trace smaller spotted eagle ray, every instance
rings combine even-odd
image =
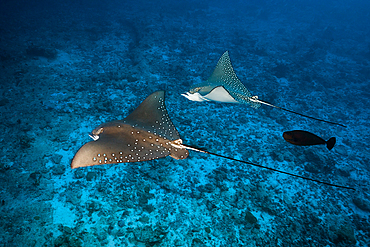
[[[258,109],[262,104],[292,113],[315,120],[345,127],[345,125],[320,119],[289,110],[269,103],[265,101],[258,99],[258,96],[252,96],[251,92],[246,88],[238,78],[232,66],[228,52],[226,51],[219,60],[212,74],[207,81],[192,86],[189,91],[181,95],[192,101],[196,101],[200,102],[205,101],[213,101],[227,103],[236,103],[247,104],[256,109]]]
[[[189,155],[188,150],[191,150],[208,154],[251,165],[296,177],[340,188],[353,189],[353,188],[320,181],[268,167],[202,150],[189,146],[183,144],[178,132],[170,119],[164,103],[164,91],[157,91],[149,96],[128,116],[123,120],[118,120],[102,124],[93,130],[89,135],[93,140],[82,146],[75,155],[71,164],[71,169],[83,167],[108,164],[147,161],[164,157],[169,156],[176,159],[186,159]]]

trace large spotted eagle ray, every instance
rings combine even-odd
[[[226,51],[219,60],[211,76],[204,82],[192,86],[189,91],[181,95],[192,101],[212,101],[228,103],[236,103],[247,104],[254,108],[259,108],[262,104],[292,113],[315,120],[345,127],[347,127],[342,124],[324,120],[309,116],[271,104],[258,98],[258,96],[253,96],[250,92],[238,78],[232,66],[228,52]]]
[[[170,156],[176,159],[186,159],[189,155],[188,150],[196,151],[251,165],[300,178],[336,187],[350,189],[354,188],[328,183],[279,170],[272,168],[249,162],[232,158],[202,150],[189,146],[183,144],[178,132],[170,119],[164,103],[164,91],[157,91],[149,96],[128,116],[123,120],[118,120],[102,124],[93,130],[89,135],[93,140],[82,146],[75,155],[71,164],[71,169],[82,167],[107,164],[146,161]]]

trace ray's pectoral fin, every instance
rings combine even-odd
[[[200,94],[198,93],[193,93],[187,92],[182,94],[180,94],[189,100],[192,101],[201,102],[206,101],[210,101],[208,100]]]
[[[215,87],[210,91],[206,94],[203,95],[197,92],[195,93],[186,92],[185,94],[180,94],[183,96],[192,101],[196,101],[200,102],[205,101],[213,101],[225,103],[241,103],[234,99],[234,97],[222,86],[218,86],[216,87]]]
[[[218,87],[214,87],[208,94],[204,96],[209,101],[216,101],[226,103],[241,103],[235,99],[223,86],[216,86]]]
[[[102,164],[102,159],[103,161],[106,156],[108,150],[104,150],[105,143],[104,143],[100,141],[91,141],[82,146],[75,155],[72,161],[71,166],[72,169],[76,168],[83,167],[98,165]]]

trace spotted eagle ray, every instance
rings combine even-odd
[[[93,130],[89,135],[93,140],[82,146],[75,155],[71,164],[71,169],[82,167],[107,164],[146,161],[170,156],[176,159],[186,159],[189,155],[188,150],[196,151],[255,166],[296,177],[336,187],[350,189],[354,188],[333,184],[305,177],[268,167],[202,150],[184,144],[176,128],[171,121],[165,106],[164,99],[164,91],[157,91],[149,96],[128,116],[123,120],[118,120],[102,124]]]
[[[237,76],[232,66],[228,51],[226,51],[219,60],[211,76],[204,82],[192,86],[189,91],[181,95],[192,101],[196,101],[200,102],[205,101],[213,101],[227,103],[236,103],[247,104],[256,109],[258,109],[262,104],[282,110],[315,120],[345,127],[347,127],[342,124],[324,120],[309,116],[280,107],[259,99],[258,96],[252,96],[251,92],[247,89]]]

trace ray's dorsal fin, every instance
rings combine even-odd
[[[180,138],[179,134],[176,128],[173,124],[169,116],[165,106],[165,96],[164,91],[157,91],[148,97],[128,116],[124,120],[125,122],[130,124],[134,126],[139,126],[144,129],[152,132],[157,134],[170,140],[175,140]]]
[[[319,121],[344,127],[347,127],[342,124],[313,117],[274,105],[265,101],[258,99],[258,96],[252,96],[252,94],[238,78],[232,66],[228,51],[226,51],[219,60],[212,74],[207,81],[192,86],[189,91],[181,95],[192,101],[212,101],[228,103],[238,103],[247,104],[254,108],[259,108],[263,104],[272,107],[304,117]],[[225,89],[224,92],[214,89],[222,86]],[[230,96],[233,100],[229,100]]]

